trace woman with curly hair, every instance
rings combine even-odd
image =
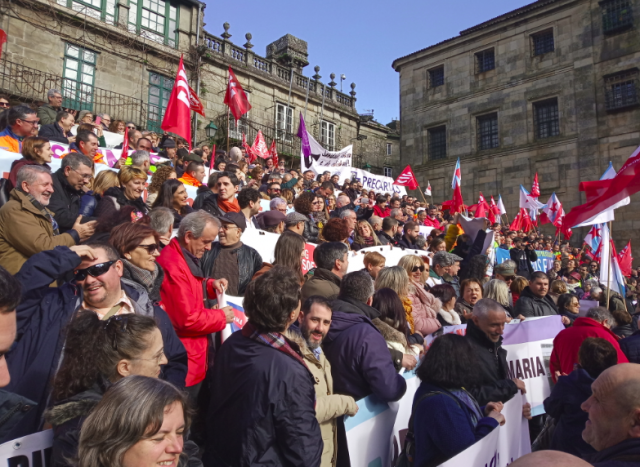
[[[256,181],[258,187],[259,187],[264,173],[264,169],[260,165],[256,165],[249,173],[249,175],[251,179]]]
[[[68,326],[66,336],[64,358],[54,380],[52,394],[54,406],[45,413],[46,420],[53,425],[53,444],[51,464],[57,466],[67,466],[77,452],[79,435],[85,419],[100,401],[106,390],[114,383],[130,375],[138,375],[156,378],[160,375],[161,366],[168,363],[164,350],[163,337],[154,318],[133,313],[114,316],[102,322],[97,314],[91,311],[81,310]]]
[[[120,120],[113,120],[109,126],[109,131],[115,133],[122,135],[124,135],[126,125],[124,121]]]
[[[348,225],[344,219],[336,218],[331,218],[323,227],[321,233],[321,239],[326,242],[341,242],[349,246],[348,240],[350,233]]]
[[[315,222],[311,217],[313,210],[313,203],[316,197],[316,195],[312,192],[304,192],[294,200],[294,208],[296,212],[307,217],[303,233],[303,236],[307,242],[318,243],[319,229]]]
[[[488,279],[486,275],[487,268],[489,263],[487,255],[476,255],[471,258],[468,262],[465,267],[461,268],[459,275],[460,279],[463,280],[468,278],[472,278],[477,280],[483,285]]]
[[[177,174],[174,168],[169,166],[162,166],[157,168],[151,179],[151,182],[148,187],[148,194],[146,203],[150,208],[156,199],[164,182],[169,179],[177,179]]]

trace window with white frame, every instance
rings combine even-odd
[[[386,143],[386,152],[387,156],[391,156],[392,154],[392,144],[390,143]]]
[[[383,173],[385,177],[392,177],[392,168],[390,167],[383,167]]]
[[[327,150],[331,151],[335,151],[335,124],[325,121],[321,122],[321,142]]]
[[[93,93],[97,56],[96,52],[72,44],[66,43],[64,60],[62,89],[63,101],[63,106],[70,108],[84,110],[93,110]]]
[[[287,106],[283,104],[278,103],[276,106],[276,121],[277,139],[289,142],[291,142],[293,137],[293,108]]]

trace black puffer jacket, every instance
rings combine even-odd
[[[260,254],[253,248],[243,244],[237,249],[239,274],[238,289],[239,295],[243,295],[247,286],[253,277],[262,267],[263,260]],[[210,251],[205,252],[200,262],[201,267],[205,277],[210,278],[212,269],[215,261],[222,249],[222,245],[218,242],[214,242]]]
[[[69,184],[66,179],[62,168],[55,172],[52,176],[54,190],[47,208],[55,214],[55,219],[58,224],[61,234],[71,229],[75,223],[79,213],[83,191],[73,189]],[[82,219],[85,222],[93,219]]]
[[[506,357],[508,352],[501,347],[502,341],[502,336],[497,343],[492,342],[481,329],[480,330],[470,319],[467,323],[467,328],[465,337],[471,344],[480,361],[480,368],[482,383],[478,386],[472,387],[470,392],[475,398],[480,406],[484,406],[489,402],[505,402],[512,398],[517,392],[517,386],[510,378]]]
[[[319,243],[319,229],[316,222],[308,215],[306,215],[307,219],[305,222],[303,234],[304,239],[308,242],[315,243]]]
[[[522,315],[527,318],[532,317],[552,316],[558,314],[556,306],[549,294],[542,297],[535,296],[528,285],[522,292],[515,305],[514,310],[515,317]]]

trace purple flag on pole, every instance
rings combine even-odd
[[[300,112],[300,122],[298,131],[297,136],[301,138],[301,148],[304,156],[307,158],[310,156],[311,152],[309,137],[303,117],[302,112]]]

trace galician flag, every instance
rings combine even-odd
[[[427,187],[424,193],[428,196],[432,196],[432,191],[431,186],[429,181],[428,180]]]

